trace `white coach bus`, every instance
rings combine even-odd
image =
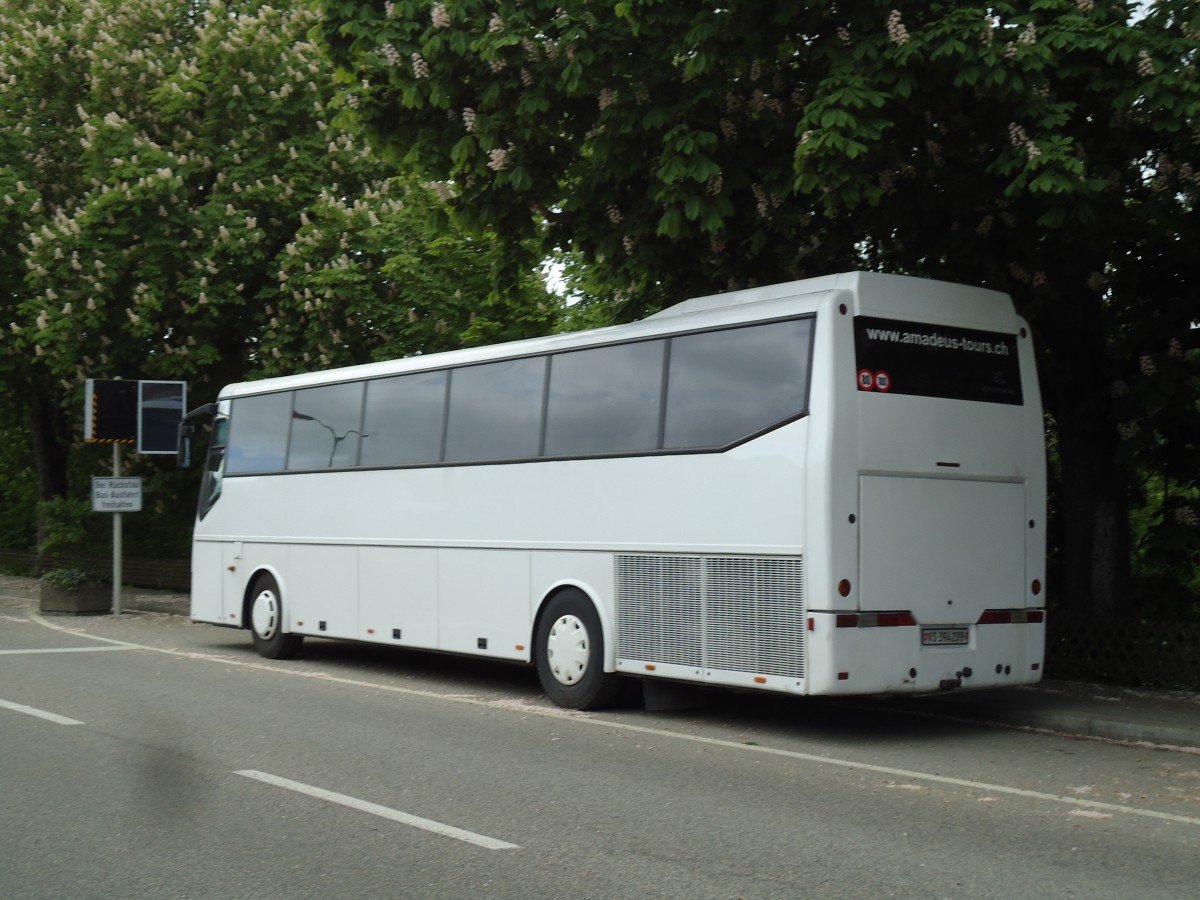
[[[250,629],[258,651],[273,659],[294,655],[306,635],[532,662],[550,699],[568,708],[596,708],[611,700],[623,675],[800,694],[910,693],[1024,684],[1040,679],[1044,648],[1045,469],[1042,412],[1029,330],[1004,294],[947,283],[871,273],[850,273],[689,300],[634,324],[227,386],[215,403],[189,414],[215,416],[194,536],[191,616],[199,621]]]

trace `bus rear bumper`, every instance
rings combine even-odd
[[[914,694],[1015,686],[1040,682],[1044,666],[1045,620],[1034,622],[940,626],[903,625],[892,627],[838,627],[838,613],[810,613],[808,693],[816,695],[852,695],[894,693]]]

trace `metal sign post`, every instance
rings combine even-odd
[[[139,512],[142,507],[142,479],[138,477],[121,477],[122,457],[122,445],[114,442],[112,465],[113,477],[93,477],[92,482],[92,511],[113,514],[113,615],[121,615],[121,594],[123,578],[123,512]]]
[[[119,617],[122,613],[122,580],[123,576],[122,555],[123,536],[122,531],[122,514],[118,512],[113,512],[113,601],[112,614]],[[113,478],[121,478],[121,444],[113,443]]]

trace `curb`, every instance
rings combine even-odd
[[[1133,743],[1147,743],[1186,748],[1200,748],[1200,737],[1194,731],[1101,718],[1063,713],[1041,713],[1030,714],[1027,721],[1030,727],[1041,728],[1077,735]]]

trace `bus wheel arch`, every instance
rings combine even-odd
[[[291,633],[285,629],[286,617],[286,607],[283,593],[274,574],[266,569],[259,571],[250,579],[243,606],[243,622],[250,629],[256,651],[263,657],[273,659],[290,659],[297,655],[303,642],[303,636]]]
[[[549,698],[560,706],[578,710],[600,709],[612,703],[621,689],[621,680],[617,673],[604,671],[606,639],[599,612],[591,597],[581,588],[569,585],[558,588],[545,599],[536,618],[533,636],[533,657],[543,689]]]

